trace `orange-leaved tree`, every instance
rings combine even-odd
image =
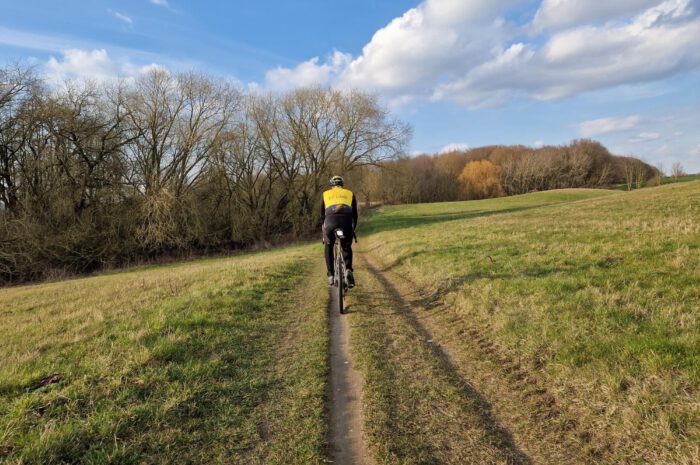
[[[459,180],[465,193],[465,197],[470,200],[500,197],[505,195],[500,179],[500,167],[487,160],[472,161],[465,166],[459,177]]]

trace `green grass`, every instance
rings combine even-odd
[[[54,283],[0,290],[0,352],[0,456],[4,463],[324,463],[326,428],[323,400],[327,373],[325,295],[318,261],[309,260],[313,250],[307,246],[227,259],[207,260]],[[39,387],[39,380],[55,372],[64,376],[60,382]]]
[[[359,287],[349,294],[352,353],[364,378],[364,418],[368,448],[377,463],[525,463],[518,446],[537,463],[697,463],[700,459],[700,253],[700,181],[625,192],[576,189],[481,201],[382,207],[362,217],[357,272]],[[152,267],[60,282],[0,289],[0,462],[12,464],[203,463],[319,464],[328,461],[326,405],[328,361],[327,296],[320,248],[306,245],[235,257]],[[367,272],[366,258],[381,264],[385,276],[403,276],[411,282],[392,292],[379,274]],[[539,415],[537,387],[545,387],[559,413],[551,417]],[[413,318],[404,308],[398,291],[421,309]],[[450,348],[453,359],[442,358],[435,342]],[[41,379],[60,373],[58,382],[41,386]],[[536,383],[518,385],[520,370]],[[439,340],[429,342],[421,326],[428,327]]]
[[[346,317],[350,319],[353,355],[364,378],[363,399],[364,424],[368,448],[377,464],[405,465],[434,464],[524,464],[522,453],[513,445],[509,434],[498,425],[498,420],[485,409],[483,400],[436,351],[436,346],[427,340],[425,335],[403,308],[405,303],[373,273],[367,271],[367,263],[360,259],[357,274],[362,287],[348,297],[351,313]]]
[[[700,412],[697,407],[700,385],[700,181],[622,193],[581,190],[554,191],[518,197],[472,202],[388,207],[375,212],[363,230],[372,234],[363,241],[363,248],[383,263],[388,271],[410,278],[418,288],[438,297],[446,315],[443,324],[465,329],[474,328],[487,336],[506,355],[524,366],[554,392],[557,401],[594,435],[591,442],[605,444],[601,463],[692,463],[700,457]],[[468,341],[454,343],[466,350]]]
[[[451,202],[389,206],[368,210],[359,227],[358,233],[367,234],[392,230],[407,230],[400,233],[410,233],[410,228],[418,226],[423,227],[440,223],[451,222],[457,220],[465,220],[499,214],[520,212],[548,205],[552,205],[608,195],[610,191],[590,189],[571,189],[545,192],[487,200],[463,202]],[[380,216],[372,219],[379,212]]]
[[[694,175],[689,175],[677,177],[672,177],[654,178],[650,180],[642,182],[640,188],[658,187],[659,183],[661,185],[690,182],[693,181],[700,180],[700,174],[696,174]],[[632,186],[630,190],[629,186],[624,183],[612,186],[610,189],[622,191],[635,190],[639,187]]]
[[[662,184],[664,185],[666,184],[670,184],[682,182],[686,182],[700,180],[700,174],[694,174],[696,175],[691,175],[676,177],[666,177],[662,179]]]

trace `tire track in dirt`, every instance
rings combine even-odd
[[[337,297],[331,292],[329,311],[330,339],[330,403],[329,407],[330,427],[330,454],[333,465],[367,465],[371,463],[363,438],[361,401],[362,387],[362,378],[354,367],[349,348],[350,341],[348,315],[341,315],[335,310]]]
[[[517,362],[502,354],[494,344],[475,326],[459,329],[456,323],[451,332],[430,321],[430,316],[441,314],[445,308],[437,302],[439,295],[423,296],[416,284],[394,272],[382,272],[372,257],[362,254],[367,268],[405,310],[407,315],[423,338],[431,342],[450,368],[472,388],[473,392],[484,392],[484,415],[492,416],[491,405],[498,420],[492,421],[504,424],[503,431],[513,431],[513,446],[517,442],[535,463],[555,463],[559,464],[596,463],[605,448],[604,444],[589,444],[591,434],[563,411],[541,381]],[[471,339],[470,354],[466,354],[464,350],[455,350],[456,339]],[[483,361],[476,361],[477,356],[487,359],[491,368],[491,373],[476,373],[485,369]],[[507,415],[499,416],[505,409],[497,405],[505,399],[510,410]],[[420,296],[410,301],[403,295]],[[478,390],[471,383],[478,379]],[[517,406],[520,411],[513,413],[512,406]],[[416,312],[421,309],[426,311],[426,316]],[[404,281],[405,286],[397,282]]]

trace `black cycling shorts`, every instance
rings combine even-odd
[[[324,221],[322,230],[323,232],[323,240],[325,244],[333,244],[335,241],[335,237],[333,233],[336,229],[341,228],[347,241],[351,241],[353,237],[353,221],[351,216],[347,215],[335,215],[326,217]]]

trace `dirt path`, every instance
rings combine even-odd
[[[340,315],[334,309],[335,298],[331,294],[330,317],[330,386],[331,390],[330,403],[330,451],[333,464],[340,465],[365,465],[371,463],[363,440],[361,406],[362,380],[359,374],[353,365],[349,350],[349,326],[347,320],[351,315]]]
[[[484,421],[502,437],[515,453],[511,463],[550,463],[563,464],[596,463],[596,452],[587,449],[578,436],[586,437],[554,403],[554,399],[533,375],[525,371],[516,363],[502,356],[488,339],[476,328],[465,331],[461,329],[463,322],[451,309],[425,298],[413,284],[394,272],[382,270],[380,264],[367,254],[362,254],[362,259],[370,274],[378,281],[393,303],[402,309],[401,313],[410,323],[423,340],[428,340],[437,357],[441,359],[446,369],[464,382],[467,387],[465,395],[476,398],[482,406]]]

